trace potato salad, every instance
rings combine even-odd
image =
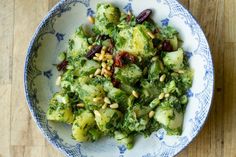
[[[140,134],[147,137],[161,128],[165,129],[168,135],[181,135],[184,115],[188,101],[187,92],[192,85],[193,73],[189,65],[187,57],[182,46],[182,42],[176,29],[170,26],[159,27],[152,19],[152,9],[147,9],[135,16],[130,12],[124,13],[119,8],[108,3],[97,4],[97,8],[95,17],[89,16],[88,20],[90,24],[86,24],[79,26],[68,42],[68,48],[58,56],[57,70],[61,72],[56,81],[56,85],[60,86],[60,90],[52,96],[47,113],[47,119],[51,121],[67,123],[72,125],[72,138],[79,142],[96,141],[105,136],[113,137],[118,142],[125,145],[129,150],[135,145],[135,137]]]

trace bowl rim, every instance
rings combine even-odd
[[[32,49],[36,39],[37,39],[37,37],[44,25],[50,18],[50,16],[56,13],[56,12],[59,8],[62,5],[67,1],[65,0],[61,0],[55,4],[46,14],[40,22],[33,34],[33,35],[29,43],[29,45],[26,54],[24,68],[24,91],[25,97],[27,101],[27,105],[33,119],[37,126],[40,131],[40,132],[55,149],[60,151],[63,155],[68,156],[67,152],[63,149],[62,148],[57,146],[53,140],[48,136],[40,126],[38,120],[37,122],[36,116],[33,109],[33,105],[30,99],[28,91],[29,87],[28,86],[28,79],[27,81],[28,74],[27,72],[29,64],[30,54],[32,53]]]
[[[56,144],[49,136],[49,135],[45,133],[43,129],[40,127],[39,123],[36,118],[36,116],[33,109],[33,105],[30,99],[28,91],[29,87],[28,86],[28,79],[27,81],[28,75],[27,71],[29,67],[30,54],[33,53],[32,50],[33,46],[38,35],[46,22],[50,19],[51,15],[55,14],[56,12],[60,7],[60,6],[64,4],[67,0],[61,0],[55,4],[41,21],[34,32],[32,37],[28,45],[28,47],[25,58],[24,69],[24,82],[23,80],[24,86],[24,94],[26,99],[27,105],[35,123],[36,123],[41,133],[54,148],[58,150],[62,153],[67,156],[69,156],[69,154],[62,148],[57,145]],[[183,5],[177,0],[173,0],[178,3],[178,5],[182,6],[185,11],[187,11],[190,16],[193,20],[200,28],[206,41],[206,45],[208,48],[210,55],[209,61],[210,59],[212,67],[212,85],[212,89],[210,97],[209,105],[210,105],[205,118],[203,122],[200,126],[197,132],[189,141],[189,142],[179,150],[173,154],[174,156],[181,153],[184,149],[185,149],[194,141],[201,131],[205,125],[209,117],[210,112],[213,105],[212,106],[214,96],[215,82],[215,72],[214,67],[211,50],[208,41],[204,32],[201,26],[198,21],[187,8]]]

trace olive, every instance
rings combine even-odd
[[[136,22],[139,24],[143,23],[150,15],[152,12],[152,10],[151,9],[147,9],[143,11],[136,17]]]
[[[96,45],[92,47],[91,50],[90,49],[86,56],[88,59],[92,59],[95,55],[96,53],[100,53],[100,52],[102,48],[102,46],[100,45]]]

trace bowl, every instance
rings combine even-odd
[[[29,109],[37,125],[49,142],[62,152],[67,156],[110,157],[110,156],[143,157],[174,156],[186,147],[200,131],[206,119],[210,109],[212,99],[214,84],[214,77],[212,59],[208,43],[202,30],[191,14],[176,0],[149,0],[145,2],[137,0],[62,0],[54,7],[42,21],[38,27],[30,43],[25,63],[24,81],[26,98],[28,102]],[[54,92],[58,90],[55,84],[55,80],[59,74],[54,66],[57,62],[57,56],[61,51],[65,50],[68,40],[78,26],[87,22],[87,16],[95,16],[96,4],[103,1],[112,3],[125,12],[131,10],[136,15],[145,9],[149,8],[153,10],[153,19],[161,26],[165,26],[170,25],[175,27],[178,31],[183,41],[183,45],[185,52],[189,59],[190,65],[194,72],[193,86],[187,93],[189,100],[184,117],[183,132],[181,136],[168,136],[165,130],[161,129],[153,133],[150,137],[146,138],[142,136],[137,136],[135,145],[133,149],[127,150],[125,146],[117,144],[114,139],[108,138],[103,138],[96,142],[78,143],[71,138],[71,128],[69,125],[47,121],[46,114],[49,100]]]

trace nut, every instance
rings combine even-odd
[[[114,57],[110,54],[107,54],[105,55],[107,59],[112,59]]]
[[[167,98],[171,95],[168,93],[167,93],[165,94],[165,98]]]
[[[183,74],[184,72],[184,70],[178,70],[179,75],[180,74]]]
[[[97,98],[93,98],[94,103],[95,102],[98,102],[102,100],[102,98],[100,97],[95,97]]]
[[[101,74],[101,69],[97,69],[94,74],[96,76],[100,74]]]
[[[107,104],[104,104],[102,107],[102,109],[106,109],[107,108]]]
[[[158,98],[160,99],[160,100],[164,98],[165,94],[163,93],[161,93]]]
[[[88,21],[92,24],[96,23],[95,22],[95,21],[94,17],[90,16],[88,16]]]
[[[110,71],[111,69],[112,68],[108,66],[107,69],[108,70]]]
[[[164,73],[160,78],[160,82],[164,82],[164,81],[166,77],[166,75]]]
[[[149,118],[152,118],[154,116],[155,112],[154,111],[150,111],[149,114]]]
[[[127,14],[130,16],[132,16],[132,14],[130,10],[129,10]]]
[[[164,69],[164,66],[162,62],[160,62],[160,68],[163,72]]]
[[[103,63],[101,64],[103,68],[107,68],[105,67],[107,66],[105,62],[101,62]]]
[[[155,35],[151,32],[148,31],[147,33],[153,40],[155,37]]]
[[[57,77],[56,81],[56,85],[59,86],[61,82],[61,76],[60,76],[58,77]]]
[[[105,55],[105,51],[103,50],[102,49],[101,54],[99,57],[99,60],[103,60]]]
[[[118,103],[114,103],[110,105],[110,108],[115,109],[119,107]]]
[[[101,117],[101,115],[99,111],[95,110],[94,111],[95,116]]]
[[[134,90],[133,89],[132,94],[133,96],[137,98],[139,97],[139,94]]]
[[[93,46],[91,45],[87,48],[90,50],[91,50]]]
[[[156,56],[152,58],[151,61],[153,61],[153,62],[158,60],[158,57]]]
[[[107,97],[105,97],[104,100],[105,103],[110,104],[111,104],[111,102],[109,98]]]
[[[95,56],[94,55],[93,60],[95,60],[99,61],[99,58]]]
[[[104,69],[104,73],[109,76],[113,75],[112,74],[110,71],[104,68],[102,69]]]
[[[95,56],[98,57],[100,56],[100,53],[96,53]]]
[[[85,104],[84,103],[81,103],[77,104],[77,107],[81,107],[81,108],[85,107]]]
[[[102,50],[106,51],[108,49],[106,48],[108,47],[104,46],[103,45]]]

